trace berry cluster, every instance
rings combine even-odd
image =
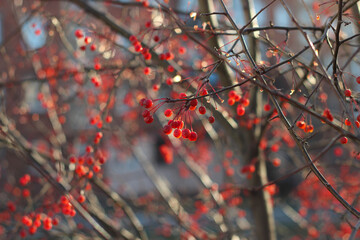
[[[165,135],[170,135],[173,131],[173,136],[176,138],[181,138],[188,139],[191,141],[196,141],[198,136],[196,132],[191,130],[187,128],[183,129],[184,127],[184,122],[180,120],[169,120],[168,124],[163,127],[163,133],[167,134]]]
[[[131,35],[129,38],[129,40],[134,48],[135,52],[141,52],[145,60],[151,60],[152,56],[148,49],[143,47],[141,43],[136,37],[137,36]]]
[[[152,116],[150,111],[146,109],[148,109],[152,107],[153,105],[153,101],[149,99],[144,98],[140,100],[140,105],[146,108],[143,112],[142,115],[144,119],[144,122],[148,124],[152,123],[154,119],[153,120],[153,116]]]

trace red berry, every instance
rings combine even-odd
[[[142,98],[139,102],[140,105],[143,106],[144,106],[144,104],[147,99],[146,98]]]
[[[171,127],[175,129],[180,127],[180,123],[181,125],[180,121],[172,121],[171,123]]]
[[[186,53],[186,48],[182,47],[180,47],[179,50],[179,54],[181,54],[181,55]]]
[[[192,107],[196,107],[198,103],[198,100],[196,99],[194,99],[190,101],[190,106]]]
[[[85,202],[86,199],[84,195],[80,195],[77,200],[78,200],[79,203],[81,203]]]
[[[95,137],[98,138],[102,138],[103,137],[103,133],[101,132],[97,132]]]
[[[215,122],[215,118],[212,116],[211,115],[208,119],[209,123],[211,123],[211,124]]]
[[[273,166],[278,167],[280,166],[281,162],[282,161],[278,158],[275,158],[275,160],[274,158],[272,162]]]
[[[149,117],[144,118],[145,123],[149,124],[153,122],[153,120],[154,120],[152,116],[147,116]]]
[[[239,116],[243,116],[245,113],[245,108],[243,106],[239,105],[238,104],[237,111],[237,115]]]
[[[20,232],[20,236],[21,238],[25,238],[26,236],[26,232],[23,228]]]
[[[140,52],[144,49],[143,48],[139,42],[138,41],[134,47],[134,49],[136,52]]]
[[[93,150],[92,146],[87,146],[86,148],[86,152],[89,153],[93,152]]]
[[[341,145],[342,144],[346,144],[348,142],[348,138],[346,137],[342,137],[340,140]]]
[[[250,104],[250,100],[247,98],[241,98],[240,103],[245,107],[246,107]]]
[[[169,125],[165,125],[163,128],[163,132],[167,135],[171,134],[172,130],[172,127]]]
[[[360,84],[360,76],[356,78],[357,83]]]
[[[351,97],[352,93],[350,89],[346,89],[345,92],[345,96],[347,97]]]
[[[143,104],[145,108],[149,108],[152,107],[153,103],[152,100],[148,99],[146,99]]]
[[[153,86],[153,90],[156,91],[158,91],[160,87],[159,84],[154,84]]]
[[[29,229],[29,234],[33,235],[34,234],[36,233],[37,229],[37,227],[33,225],[33,227],[32,225]]]
[[[132,42],[137,41],[137,38],[133,35],[132,34],[129,38],[130,41]]]
[[[170,77],[166,79],[166,84],[168,85],[172,85],[173,81],[172,82],[172,77],[171,79]]]
[[[84,43],[87,44],[88,44],[92,41],[91,37],[88,36],[84,38]]]
[[[199,107],[199,113],[203,115],[204,114],[206,113],[206,108],[204,106],[200,106],[202,107]]]
[[[165,56],[166,60],[170,60],[174,59],[174,54],[173,54],[169,52],[168,52],[164,54],[166,55]]]
[[[296,123],[297,127],[299,127],[301,129],[305,129],[306,125],[307,124],[303,121],[299,121]]]
[[[53,218],[52,220],[52,224],[55,226],[59,224],[59,222],[58,218]]]
[[[182,137],[185,138],[189,138],[191,133],[192,132],[188,129],[183,129],[182,132]]]
[[[145,53],[147,54],[144,54],[144,59],[146,60],[150,60],[152,57],[153,56],[149,53]]]
[[[145,23],[145,27],[148,28],[152,27],[151,26],[151,22],[149,21]]]
[[[207,89],[204,88],[204,90],[203,88],[200,94],[202,96],[208,95],[208,93]]]
[[[112,121],[113,119],[111,118],[113,117],[108,115],[105,120],[107,123],[113,122]]]
[[[174,70],[175,70],[173,66],[169,65],[167,68],[168,71],[170,72],[174,72]]]
[[[345,120],[345,125],[347,126],[351,126],[351,122],[347,117]]]
[[[164,111],[164,115],[167,117],[171,117],[173,113],[171,109],[167,109]]]
[[[81,29],[77,29],[74,34],[76,37],[76,38],[80,38],[84,37],[84,34],[82,30]]]
[[[264,111],[270,111],[271,109],[271,105],[269,104],[265,104],[264,107]]]
[[[235,91],[233,90],[231,90],[228,94],[229,98],[235,98],[236,94],[237,95]]]
[[[154,36],[153,40],[156,42],[158,42],[160,40],[159,36],[155,35],[157,36]]]
[[[173,136],[177,138],[180,138],[182,135],[182,131],[179,129],[175,129],[173,133]]]
[[[150,111],[146,109],[142,112],[143,119],[144,118],[145,118],[149,116],[150,116]]]
[[[100,172],[101,168],[99,165],[94,165],[93,167],[93,171],[96,173]]]
[[[100,70],[101,68],[101,67],[100,63],[96,63],[95,65],[94,63],[94,69],[96,70]]]
[[[187,97],[188,96],[184,93],[180,93],[179,95],[179,99],[186,99]]]
[[[149,67],[145,67],[144,69],[144,73],[145,75],[149,75],[151,73],[151,69]]]
[[[311,125],[307,125],[305,128],[305,132],[311,132],[309,133],[313,132],[314,128],[313,125],[309,124]]]
[[[197,133],[195,132],[191,132],[189,138],[190,141],[196,141],[197,139]]]
[[[235,104],[235,99],[233,98],[229,98],[228,100],[228,104],[231,106]]]

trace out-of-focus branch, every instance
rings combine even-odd
[[[56,181],[57,174],[55,170],[49,165],[48,161],[41,156],[38,152],[31,148],[31,144],[16,130],[11,122],[7,118],[2,112],[0,115],[0,123],[2,126],[2,130],[8,137],[11,141],[13,145],[17,147],[15,152],[22,155],[23,159],[29,159],[31,164],[43,177],[49,181],[49,182],[59,193],[68,197],[68,199],[74,207],[79,213],[94,229],[99,235],[105,239],[111,239],[112,236],[105,228],[110,230],[113,234],[118,234],[122,237],[126,239],[136,239],[130,232],[123,228],[119,230],[110,225],[106,225],[104,221],[102,221],[103,226],[96,220],[89,213],[69,192],[71,190],[71,186],[67,182],[62,179],[60,182]],[[98,217],[98,219],[102,219],[102,217]]]
[[[133,210],[119,194],[114,191],[111,190],[101,179],[97,178],[93,178],[92,180],[93,184],[94,184],[102,191],[118,206],[123,210],[138,233],[141,239],[144,240],[148,239],[147,235],[141,223],[135,214]]]

